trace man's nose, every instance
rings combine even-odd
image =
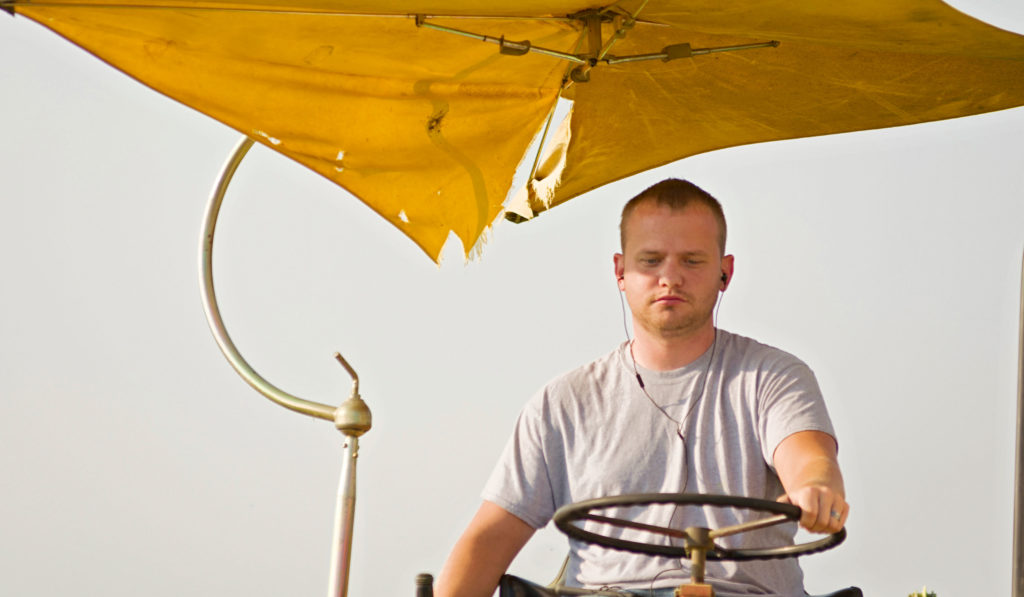
[[[670,261],[666,261],[663,265],[659,274],[659,282],[662,286],[669,287],[677,287],[682,285],[684,278],[681,266]]]

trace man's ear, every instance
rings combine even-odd
[[[724,255],[721,263],[723,280],[720,287],[721,291],[725,291],[733,279],[734,271],[734,256],[730,255]]]
[[[624,290],[624,256],[620,253],[616,253],[613,257],[614,271],[618,286],[620,290]]]

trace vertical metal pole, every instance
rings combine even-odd
[[[359,380],[354,370],[339,353],[335,353],[335,357],[353,379],[353,384],[350,397],[339,405],[335,413],[335,426],[345,437],[342,466],[337,499],[328,597],[347,597],[350,569],[356,495],[356,466],[358,455],[358,438],[372,427],[372,418],[368,407],[359,394]]]
[[[331,568],[328,597],[346,597],[348,588],[354,520],[356,492],[356,459],[358,455],[358,437],[346,436],[343,457],[336,504],[334,534],[332,545]]]
[[[1024,417],[1024,254],[1022,256],[1020,309],[1019,320],[1018,376],[1017,424],[1016,435],[1015,505],[1014,510],[1014,539],[1012,569],[1012,597],[1024,597],[1024,549],[1024,493],[1021,486],[1024,481]]]

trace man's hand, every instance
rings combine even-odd
[[[809,531],[819,533],[834,533],[839,531],[845,524],[849,511],[849,506],[843,497],[827,487],[813,486],[801,488],[779,498],[780,502],[789,503],[800,507],[803,513],[799,524]]]
[[[783,440],[776,449],[774,456],[774,465],[786,492],[779,500],[799,507],[804,511],[799,524],[809,531],[820,533],[835,533],[845,525],[849,512],[849,506],[846,502],[843,482],[837,460],[837,447],[834,438],[826,433],[815,431],[805,431],[793,434]]]

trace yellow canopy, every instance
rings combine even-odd
[[[0,0],[0,5],[44,25],[149,86],[220,121],[322,174],[354,194],[413,240],[435,261],[452,231],[468,251],[507,207],[520,220],[608,182],[700,152],[742,144],[910,124],[1024,105],[1024,37],[990,27],[935,0],[855,0],[836,4],[808,0],[725,2],[717,0],[622,2],[599,13],[601,46],[621,34],[605,56],[598,53],[583,19],[566,17],[597,6],[585,1],[556,0],[404,2],[328,0],[74,0],[44,1]],[[573,100],[572,114],[544,165],[518,199],[510,203],[512,177],[560,95]],[[608,63],[602,58],[686,50],[762,43],[777,40],[777,47],[700,54],[666,61]],[[587,82],[572,82],[567,74],[579,65],[560,57],[522,50],[528,45],[582,56],[594,65]],[[451,28],[507,41],[504,47],[432,27]]]

